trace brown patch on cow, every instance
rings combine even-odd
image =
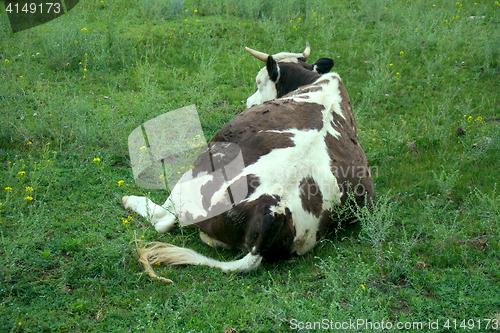
[[[271,224],[274,226],[266,231],[268,236],[266,241],[270,241],[272,244],[261,243],[265,246],[258,251],[268,261],[275,261],[290,258],[291,252],[293,245],[293,241],[295,237],[295,228],[293,224],[292,214],[288,208],[285,209],[285,214],[277,214],[270,217]]]
[[[319,86],[327,84],[331,83],[330,82],[329,80],[322,80],[320,81],[315,83],[315,86]]]
[[[288,208],[285,209],[285,214],[275,214],[270,211],[271,206],[276,206],[281,199],[277,196],[263,195],[251,202],[242,202],[225,213],[195,224],[209,237],[224,243],[231,247],[240,248],[248,252],[261,255],[267,260],[271,261],[285,259],[290,256],[292,246],[295,235],[295,229],[293,225],[292,215]]]
[[[260,187],[260,182],[259,178],[255,175],[254,174],[246,175],[248,187],[248,192],[247,197],[248,197],[256,190],[259,185]]]
[[[197,177],[199,173],[204,172],[211,173],[214,171],[212,165],[211,160],[209,154],[209,149],[207,148],[201,153],[193,163],[194,168],[192,174],[193,172],[193,177]]]
[[[245,246],[254,254],[260,254],[267,260],[271,261],[285,259],[290,256],[293,241],[295,234],[295,230],[292,219],[292,215],[288,208],[285,209],[285,214],[276,214],[271,211],[271,207],[278,205],[280,198],[277,196],[263,195],[251,202],[244,202],[236,207],[235,210],[246,210],[248,215],[247,226],[247,231],[245,237]]]
[[[233,208],[224,213],[206,220],[205,220],[195,224],[209,237],[224,243],[233,248],[240,248],[248,252],[249,250],[244,243],[247,226],[248,216],[246,211],[236,210]]]
[[[295,145],[292,139],[295,134],[289,133],[264,132],[260,132],[248,138],[242,146],[242,150],[245,167],[254,163],[261,157],[268,154],[275,149],[292,147]]]
[[[323,211],[320,219],[318,229],[316,233],[316,241],[320,241],[322,239],[334,228],[340,226],[336,224],[332,218],[332,212],[328,210],[327,211]]]
[[[299,195],[303,209],[317,217],[319,217],[322,212],[323,197],[318,185],[312,177],[304,177],[301,181],[299,185],[300,194]]]
[[[338,86],[340,93],[341,99],[340,107],[345,118],[345,120],[347,124],[350,129],[352,128],[354,132],[354,136],[356,136],[357,126],[354,115],[350,99],[346,90],[345,87],[340,79],[338,79]]]
[[[228,165],[238,157],[241,152],[239,146],[230,142],[210,142],[208,147],[203,151],[193,163],[194,168],[193,171],[193,177],[197,177],[199,173],[204,172],[211,173]]]
[[[353,192],[357,202],[363,205],[365,193],[369,199],[374,199],[374,185],[370,173],[369,166],[362,148],[357,143],[357,138],[354,136],[350,136],[345,131],[341,136],[335,137],[329,133],[325,136],[325,140],[330,158],[330,165],[332,172],[336,177],[343,194],[341,198],[341,204],[345,203],[347,199],[347,193]]]
[[[289,133],[268,132],[271,131],[283,131],[291,128],[300,130],[311,129],[319,130],[323,127],[322,116],[323,106],[316,104],[307,104],[306,108],[303,103],[293,103],[275,100],[258,105],[244,111],[223,127],[214,137],[211,142],[231,142],[239,146],[246,166],[250,165],[256,162],[260,157],[265,155],[277,148],[285,148],[295,146],[292,140],[293,134]]]
[[[307,86],[303,88],[301,88],[299,92],[295,91],[291,92],[284,96],[283,97],[283,98],[292,97],[298,94],[297,93],[301,94],[300,98],[309,98],[309,96],[301,96],[304,94],[320,91],[323,89],[321,86],[317,86],[316,85],[312,86]],[[290,100],[288,100],[280,101],[281,102],[286,102]]]

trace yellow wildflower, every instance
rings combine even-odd
[[[362,284],[361,286],[364,291],[366,290],[365,286]]]
[[[5,190],[8,191],[12,191],[12,188],[10,187],[5,187]]]
[[[18,172],[18,175],[24,175],[27,173],[25,171],[22,171]]]
[[[23,199],[30,201],[33,200],[33,197],[29,196],[27,196]]]
[[[121,180],[117,182],[118,184],[118,186],[122,186],[124,182],[125,181]]]
[[[27,193],[29,191],[31,191],[32,193],[33,189],[34,188],[27,186],[26,188]]]
[[[100,158],[95,158],[94,157],[93,162],[100,162],[101,161]]]

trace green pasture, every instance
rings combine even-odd
[[[82,0],[72,11],[48,23],[13,34],[2,2],[0,16],[0,332],[391,332],[497,332],[500,327],[500,2],[496,1],[397,0],[393,1],[367,0],[339,1],[265,0]],[[121,208],[122,195],[147,195],[161,205],[169,193],[139,188],[133,178],[127,141],[130,133],[143,123],[173,109],[195,104],[207,140],[245,107],[246,98],[256,91],[255,76],[263,64],[244,51],[246,46],[268,53],[304,51],[306,38],[311,44],[310,64],[322,56],[332,58],[352,100],[358,126],[358,135],[372,169],[378,201],[372,210],[352,208],[360,223],[334,232],[304,256],[277,263],[263,263],[259,269],[246,275],[193,266],[154,266],[157,274],[175,281],[171,285],[150,279],[138,262],[136,247],[153,240],[188,247],[218,260],[229,261],[243,257],[243,252],[212,248],[202,243],[193,227],[176,228],[170,234],[158,234],[145,219]],[[356,322],[357,327],[339,325]]]

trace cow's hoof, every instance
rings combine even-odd
[[[125,209],[127,209],[126,204],[128,200],[129,196],[126,196],[122,197],[122,204]]]

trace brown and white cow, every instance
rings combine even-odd
[[[263,259],[272,261],[306,253],[325,235],[332,225],[337,225],[332,216],[332,205],[344,205],[350,190],[360,204],[374,198],[374,187],[366,157],[358,141],[356,123],[348,94],[338,74],[329,72],[333,65],[333,59],[321,58],[312,66],[305,63],[310,51],[308,42],[304,53],[279,53],[272,56],[246,48],[250,53],[267,64],[257,75],[258,91],[247,100],[248,108],[225,125],[213,138],[208,147],[198,158],[187,176],[198,181],[191,183],[203,209],[186,209],[191,218],[202,217],[221,203],[220,191],[226,191],[237,183],[247,187],[246,196],[231,206],[229,210],[206,219],[201,218],[195,225],[201,229],[201,240],[210,245],[240,248],[249,253],[241,259],[229,262],[222,262],[208,258],[192,250],[160,243],[148,249],[139,249],[140,259],[150,276],[168,282],[172,281],[157,277],[150,266],[155,263],[206,265],[228,271],[247,272],[258,268]],[[164,206],[157,205],[145,197],[125,196],[122,200],[124,207],[147,217],[159,232],[168,232],[178,222],[173,201],[180,193],[176,186]],[[235,158],[235,152],[240,152],[245,163],[242,169],[217,182],[212,175],[214,162],[225,165]]]

